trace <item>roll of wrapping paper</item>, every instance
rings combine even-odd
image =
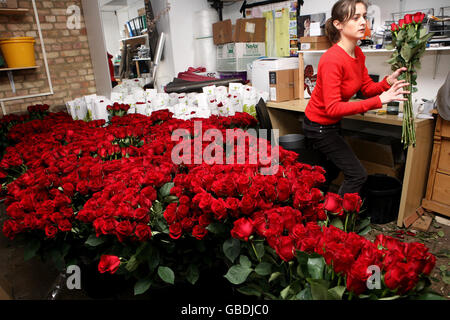
[[[165,92],[168,93],[178,92],[179,93],[197,92],[201,92],[203,87],[212,85],[221,86],[226,86],[230,83],[241,83],[243,82],[241,78],[231,78],[233,79],[214,80],[210,81],[192,82],[182,81],[169,83],[165,88]]]

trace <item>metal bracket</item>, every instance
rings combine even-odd
[[[8,76],[11,87],[13,93],[16,93],[16,91],[13,75],[12,71],[7,71]]]

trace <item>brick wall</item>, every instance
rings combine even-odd
[[[25,111],[27,106],[40,103],[48,103],[52,109],[62,105],[66,102],[85,95],[96,93],[95,82],[84,20],[82,16],[82,9],[81,0],[54,0],[50,1],[36,0],[36,4],[43,36],[54,94],[42,97],[18,100],[5,102],[6,113]],[[38,33],[31,0],[19,0],[18,3],[20,8],[27,8],[31,9],[26,15],[18,16],[12,16],[0,15],[0,37],[13,37],[28,36],[36,38],[35,51],[36,62],[39,68],[35,70],[22,70],[13,72],[17,94],[12,93],[7,74],[6,72],[0,72],[0,99],[11,97],[28,95],[49,92],[49,88]],[[72,5],[79,5],[81,12],[81,30],[71,30],[67,28],[67,20],[66,9]]]

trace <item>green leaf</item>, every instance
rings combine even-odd
[[[346,287],[344,286],[337,286],[328,290],[328,295],[331,300],[342,300],[342,297],[346,289]]]
[[[55,249],[54,249],[50,251],[50,255],[54,264],[56,268],[56,269],[60,270],[60,271],[64,269],[65,265],[65,263],[64,258],[59,250]]]
[[[422,38],[426,36],[428,32],[427,32],[426,28],[422,27],[421,27],[419,31],[419,38]]]
[[[404,45],[401,50],[401,55],[403,59],[407,62],[409,62],[412,56],[412,52],[411,47],[407,46],[409,45]]]
[[[406,34],[404,30],[402,29],[398,32],[397,37],[397,43],[399,43],[403,41]]]
[[[429,292],[425,293],[416,298],[416,300],[447,300],[446,298],[439,295],[435,293],[434,293]]]
[[[252,263],[251,262],[247,256],[243,255],[241,255],[240,258],[240,265],[244,267],[251,268]]]
[[[226,240],[223,245],[223,251],[226,257],[233,263],[234,263],[235,259],[239,256],[240,252],[240,241],[236,239],[232,238],[231,238],[227,240]]]
[[[310,287],[307,287],[304,289],[296,295],[296,298],[300,300],[313,300]]]
[[[148,263],[148,266],[150,270],[151,271],[155,270],[158,265],[159,265],[160,259],[159,250],[156,248],[152,246],[148,246],[146,250],[145,256]]]
[[[174,284],[175,275],[171,268],[163,266],[161,266],[159,267],[157,272],[160,278],[165,282],[170,284]]]
[[[439,267],[440,271],[445,272],[447,270],[447,266],[446,265],[442,265]]]
[[[336,217],[336,218],[333,219],[330,224],[342,230],[344,229],[344,226],[341,220],[341,219]]]
[[[127,271],[132,272],[136,270],[139,265],[139,263],[136,257],[136,255],[133,255],[128,261],[126,264],[126,269]]]
[[[370,225],[368,226],[360,232],[357,234],[362,236],[365,235],[371,231],[372,229],[372,228]]]
[[[328,290],[329,282],[325,280],[319,279],[312,279],[308,278],[307,281],[310,283],[311,287],[311,293],[314,300],[327,300],[328,298]]]
[[[281,276],[281,272],[276,272],[272,273],[270,277],[268,282],[270,283],[271,282],[275,280],[280,276]]]
[[[170,195],[170,191],[174,185],[174,183],[172,182],[168,182],[161,187],[159,191],[161,195],[163,198]]]
[[[265,276],[271,274],[271,264],[267,262],[262,262],[256,266],[255,271],[258,275]]]
[[[150,287],[152,283],[150,276],[137,281],[134,287],[134,295],[139,295],[145,293]]]
[[[246,287],[238,288],[237,291],[245,295],[252,296],[261,297],[261,292],[254,288],[249,286],[244,286]]]
[[[437,234],[441,237],[444,237],[445,236],[444,231],[440,230]]]
[[[323,279],[323,273],[325,265],[325,260],[321,257],[319,258],[309,258],[307,263],[308,269],[308,271],[312,279]]]
[[[359,225],[358,226],[358,231],[360,231],[367,227],[369,224],[370,226],[370,217],[368,217],[360,221]]]
[[[395,47],[391,44],[389,44],[385,46],[385,49],[388,50],[393,50],[394,48]]]
[[[248,276],[253,270],[253,269],[239,265],[234,265],[229,269],[227,273],[224,277],[229,280],[232,284],[238,285],[244,283],[246,280]]]
[[[280,292],[280,295],[282,299],[286,299],[289,293],[290,287],[290,285],[288,286]]]
[[[161,215],[163,212],[163,208],[162,204],[158,201],[155,201],[151,209],[155,214],[156,215]]]
[[[34,240],[36,241],[31,241],[27,243],[24,249],[24,261],[27,261],[34,257],[37,253],[40,247],[40,241],[38,241]]]
[[[86,241],[85,244],[86,245],[93,247],[99,246],[105,242],[105,239],[101,237],[99,238],[95,237],[97,236],[93,234],[91,234]]]
[[[265,253],[264,243],[262,242],[258,242],[254,244],[255,248],[257,254],[260,260],[264,255]]]
[[[394,295],[394,296],[382,298],[377,299],[379,300],[395,300],[401,297],[400,295]]]
[[[413,39],[416,37],[416,32],[415,28],[411,27],[412,28],[408,28],[407,34],[408,38],[412,40]]]
[[[214,234],[222,234],[227,233],[228,229],[226,225],[223,223],[215,222],[210,224],[205,228],[209,231]]]
[[[199,278],[199,270],[197,266],[193,264],[192,264],[188,266],[186,278],[193,286],[196,283]]]

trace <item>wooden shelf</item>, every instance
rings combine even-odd
[[[38,66],[32,66],[34,67],[30,67],[14,68],[0,68],[0,72],[5,71],[11,71],[22,70],[37,69],[40,67]]]
[[[29,12],[29,9],[23,8],[14,9],[6,8],[0,8],[0,15],[23,15]]]

